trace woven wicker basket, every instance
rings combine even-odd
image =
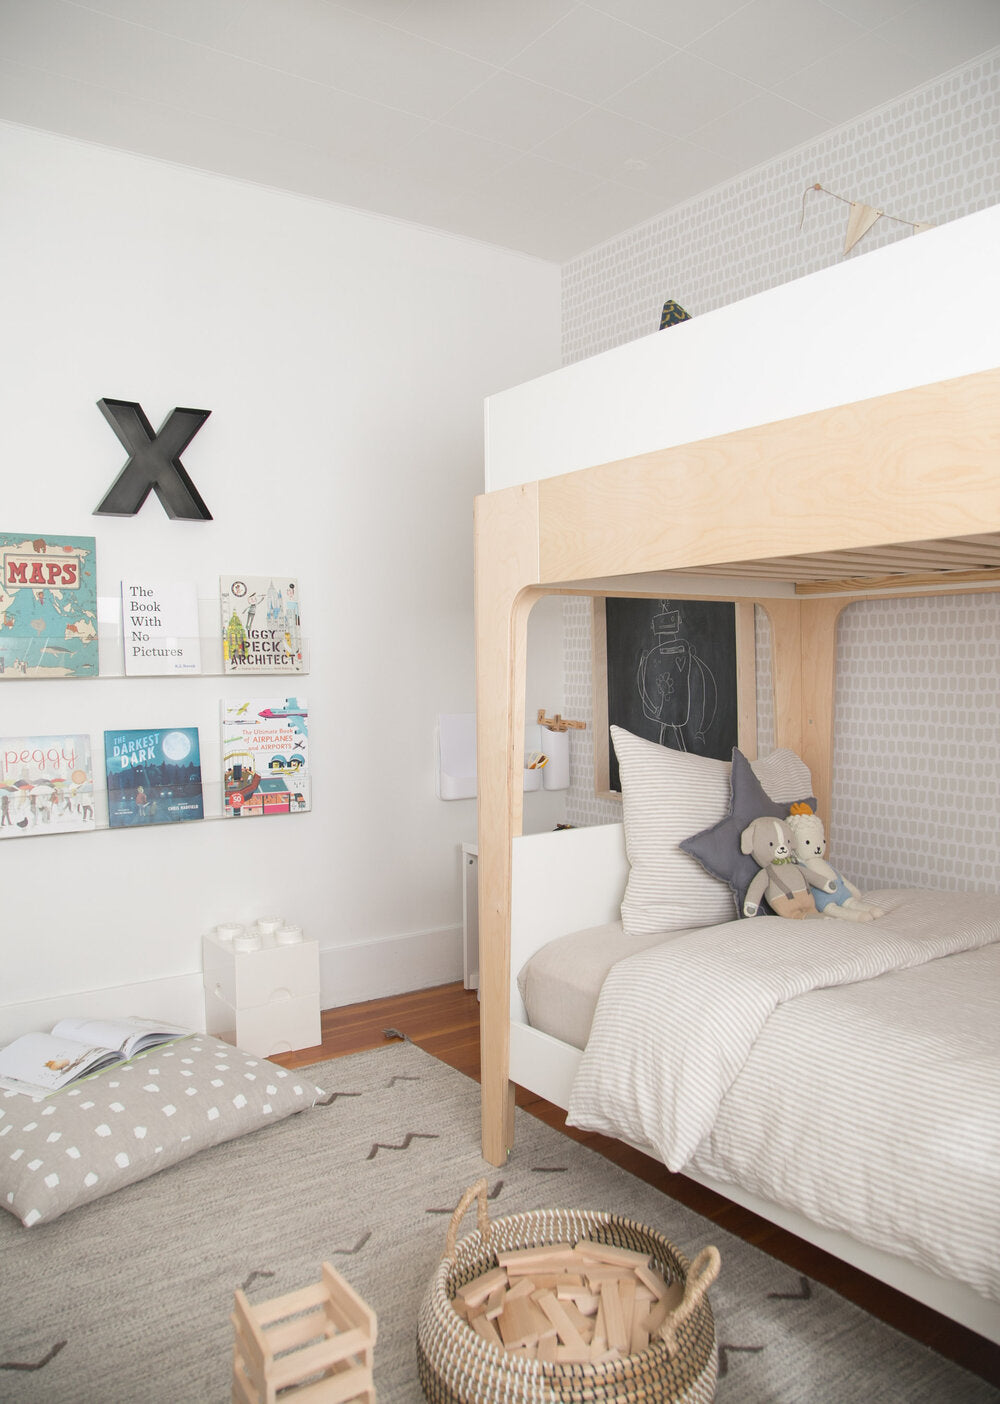
[[[457,1207],[448,1230],[445,1253],[420,1307],[417,1344],[419,1377],[426,1398],[434,1404],[602,1404],[606,1400],[628,1404],[702,1404],[715,1398],[717,1363],[714,1320],[705,1291],[720,1267],[717,1249],[705,1248],[692,1264],[658,1232],[623,1217],[597,1211],[550,1210],[527,1212],[488,1221],[485,1178],[468,1189]],[[685,1282],[684,1300],[671,1317],[673,1345],[658,1339],[642,1352],[602,1363],[554,1364],[512,1355],[476,1334],[458,1314],[451,1302],[461,1286],[498,1264],[495,1252],[585,1239],[648,1253],[668,1281]],[[473,1198],[478,1198],[478,1229],[456,1243],[458,1226]]]

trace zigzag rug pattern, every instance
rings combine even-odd
[[[485,1165],[479,1153],[479,1085],[407,1043],[322,1063],[308,1073],[332,1097],[327,1105],[210,1151],[53,1222],[25,1229],[9,1215],[0,1215],[4,1298],[0,1321],[0,1398],[9,1404],[220,1404],[230,1399],[232,1292],[242,1284],[252,1301],[278,1296],[318,1279],[321,1261],[330,1261],[379,1314],[374,1376],[380,1404],[421,1404],[414,1348],[417,1310],[443,1251],[449,1217],[467,1186],[487,1174],[490,1218],[542,1207],[599,1208],[618,1212],[658,1228],[691,1258],[709,1241],[722,1252],[722,1272],[710,1295],[717,1324],[720,1370],[717,1398],[725,1404],[871,1404],[983,1404],[1000,1399],[1000,1392],[667,1197],[519,1110],[515,1152],[501,1172]]]

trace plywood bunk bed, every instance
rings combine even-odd
[[[483,1154],[500,1166],[513,1146],[513,1084],[519,1084],[565,1108],[585,1055],[580,1047],[530,1026],[516,979],[524,961],[553,938],[615,920],[629,871],[621,824],[521,837],[524,700],[528,617],[534,602],[547,593],[722,598],[763,607],[771,624],[775,745],[796,752],[808,766],[829,834],[837,617],[848,602],[875,597],[1000,589],[1000,334],[996,319],[1000,209],[995,207],[593,358],[492,398],[487,405],[487,492],[476,501],[476,605]],[[948,1275],[739,1185],[685,1167],[683,1172],[978,1332],[1000,1342],[1000,1303],[983,1288]],[[997,1106],[981,1109],[997,1145]],[[648,1151],[645,1139],[617,1133]]]

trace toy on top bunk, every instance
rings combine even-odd
[[[834,894],[837,886],[835,881],[816,869],[796,860],[792,830],[785,821],[770,814],[755,819],[741,832],[741,852],[752,857],[759,870],[747,889],[743,906],[743,916],[750,917],[757,915],[762,898],[766,900],[775,915],[791,919],[801,919],[817,915],[817,908],[810,887]]]
[[[814,894],[815,905],[819,915],[853,921],[869,921],[884,915],[881,909],[864,901],[859,890],[823,859],[826,846],[824,827],[821,819],[807,803],[796,803],[791,806],[786,822],[791,834],[796,862],[835,881],[835,891],[817,890]]]

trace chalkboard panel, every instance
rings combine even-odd
[[[685,599],[607,598],[605,604],[607,720],[635,734],[673,748],[728,761],[737,742],[739,725],[736,608],[734,603]],[[611,791],[621,790],[618,767],[612,746],[608,750],[608,780]]]

